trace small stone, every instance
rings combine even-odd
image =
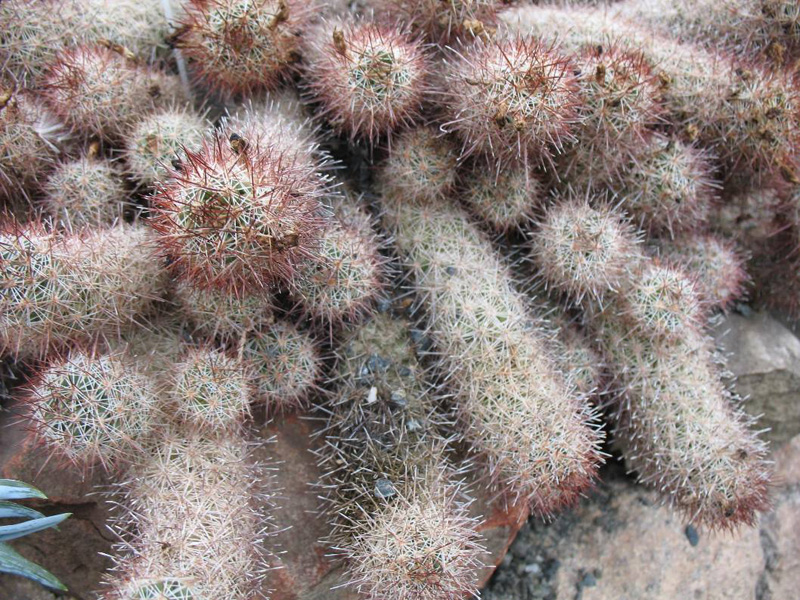
[[[386,371],[391,362],[376,354],[372,354],[367,361],[367,366],[372,373]]]
[[[595,576],[591,573],[586,573],[581,580],[579,584],[580,588],[591,587],[595,587],[597,584],[597,580]]]
[[[531,564],[525,565],[524,572],[527,574],[534,576],[541,576],[542,572],[541,566],[537,563],[533,563]]]
[[[387,499],[392,497],[396,495],[396,491],[391,481],[385,478],[377,479],[374,490],[375,496],[383,499]]]
[[[456,274],[457,273],[457,269],[456,268],[452,266],[448,266],[445,270],[447,274],[452,276]]]
[[[377,400],[377,388],[373,385],[368,392],[367,400],[367,404],[369,405],[374,404]]]
[[[415,419],[409,419],[406,423],[406,429],[410,432],[414,432],[419,431],[422,427],[421,423]]]
[[[405,391],[402,389],[391,391],[390,399],[393,404],[400,408],[406,408],[408,404],[408,400]]]
[[[693,525],[690,524],[685,527],[685,534],[690,544],[694,547],[698,545],[699,541],[699,533]]]

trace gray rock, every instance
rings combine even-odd
[[[678,598],[712,600],[782,600],[796,597],[800,584],[800,470],[800,435],[773,453],[776,471],[772,493],[773,508],[761,516],[755,527],[742,527],[734,532],[718,532],[688,528],[682,517],[659,503],[654,492],[636,484],[615,464],[608,465],[602,469],[602,482],[576,509],[563,513],[548,524],[532,518],[520,531],[515,547],[527,548],[525,557],[511,552],[512,560],[499,568],[481,596],[486,600],[673,600]]]
[[[736,314],[726,315],[714,328],[714,336],[718,345],[727,357],[727,367],[736,378],[733,389],[745,399],[744,407],[748,414],[755,416],[762,415],[758,422],[758,428],[770,428],[763,436],[772,442],[775,450],[800,432],[800,340],[787,328],[767,313],[754,313],[747,317]]]

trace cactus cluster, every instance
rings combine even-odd
[[[287,501],[266,478],[256,421],[299,413],[313,417],[319,476],[302,471],[332,533],[318,542],[344,563],[345,585],[367,598],[453,600],[477,592],[484,553],[473,495],[546,518],[581,500],[609,456],[617,458],[690,522],[718,530],[752,523],[768,504],[769,466],[766,446],[723,377],[724,366],[705,329],[713,316],[747,301],[800,315],[800,89],[791,70],[800,56],[798,11],[788,0],[667,0],[625,0],[605,9],[489,0],[371,0],[322,6],[297,0],[5,0],[0,5],[0,349],[27,381],[14,392],[24,404],[31,438],[81,471],[102,465],[119,484],[118,546],[102,597],[112,600],[268,598],[276,549],[270,514]]]

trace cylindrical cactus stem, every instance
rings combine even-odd
[[[392,141],[388,156],[381,166],[379,175],[380,185],[394,193],[412,200],[434,200],[449,197],[454,190],[456,181],[457,153],[456,149],[450,140],[430,126],[416,128],[401,134]]]
[[[231,134],[228,140],[218,131],[196,152],[187,150],[186,157],[158,189],[153,199],[155,214],[152,225],[160,232],[159,243],[174,259],[174,267],[198,287],[216,287],[232,293],[244,293],[247,287],[266,288],[280,281],[291,280],[301,262],[316,255],[321,235],[328,220],[320,200],[328,188],[327,180],[316,171],[314,160],[299,160],[295,154],[286,151],[282,142],[263,139],[249,140],[238,134]]]
[[[757,180],[780,172],[791,179],[797,177],[794,162],[800,140],[800,89],[789,74],[778,70],[768,71],[754,64],[743,67],[726,55],[670,40],[613,16],[613,11],[526,5],[510,9],[502,14],[507,37],[523,34],[558,40],[575,50],[588,45],[619,43],[624,39],[627,46],[640,50],[652,66],[662,85],[665,107],[687,141],[696,141],[708,147],[721,159],[729,175],[745,170]]]
[[[263,325],[268,325],[274,322],[272,297],[263,293],[251,294],[244,292],[237,294],[230,294],[219,290],[198,288],[185,281],[175,281],[174,294],[179,310],[187,322],[189,332],[208,339],[220,338],[224,341],[238,340],[249,331],[256,329]]]
[[[393,22],[409,28],[415,33],[423,35],[428,41],[443,45],[456,40],[470,40],[475,37],[490,37],[496,29],[497,14],[504,4],[498,0],[470,0],[451,2],[443,2],[439,0],[378,0],[375,4],[377,13]]]
[[[470,162],[463,174],[458,196],[470,211],[497,232],[505,232],[528,225],[544,205],[547,199],[545,187],[536,174],[524,164],[514,163],[505,165],[499,170],[492,160],[479,159]]]
[[[108,469],[121,466],[133,458],[156,421],[157,399],[153,383],[146,377],[138,373],[122,356],[111,354],[96,355],[82,351],[72,351],[65,359],[61,359],[46,367],[37,375],[28,392],[30,407],[30,421],[35,437],[57,456],[65,457],[77,466],[87,468],[99,463]]]
[[[501,164],[513,160],[551,164],[553,153],[559,152],[567,141],[573,140],[572,130],[578,119],[576,108],[580,100],[572,63],[553,48],[536,39],[518,36],[502,41],[481,41],[451,53],[445,74],[443,99],[446,123],[441,127],[455,133],[462,143],[462,155],[488,154]]]
[[[764,458],[765,446],[747,426],[749,422],[731,403],[708,343],[702,334],[703,316],[692,282],[676,269],[640,257],[637,262],[631,261],[630,272],[615,289],[608,289],[601,298],[591,294],[583,296],[591,327],[614,379],[607,407],[614,429],[614,438],[629,466],[638,472],[641,480],[657,487],[667,500],[681,510],[692,521],[713,527],[732,527],[740,522],[752,523],[756,511],[765,507],[768,472]],[[578,246],[573,252],[584,261],[589,254],[603,255],[603,248],[588,249]]]
[[[248,93],[261,89],[273,89],[277,87],[300,57],[300,33],[313,17],[313,3],[294,0],[190,0],[184,4],[185,13],[172,40],[187,59],[198,82],[215,89],[236,94]]]
[[[311,395],[317,388],[322,370],[322,363],[317,343],[310,335],[287,322],[277,322],[252,331],[242,337],[238,350],[240,359],[245,367],[252,390],[253,401],[264,404],[268,413],[289,412],[305,407]]]
[[[332,326],[356,322],[366,316],[373,308],[384,289],[383,279],[386,261],[379,252],[380,242],[373,229],[370,217],[349,198],[342,198],[336,204],[350,204],[341,210],[334,209],[334,221],[322,237],[318,256],[313,262],[309,262],[292,283],[289,291],[304,313],[315,319]]]
[[[192,349],[176,367],[172,389],[173,405],[177,417],[192,427],[213,432],[238,427],[250,414],[250,395],[245,374],[240,362],[216,349]]]
[[[158,181],[163,181],[167,178],[170,168],[182,161],[184,148],[196,151],[201,147],[204,134],[210,127],[205,119],[190,109],[169,108],[151,115],[138,122],[126,137],[124,155],[129,172],[141,184],[152,186]]]
[[[136,584],[154,580],[185,582],[195,594],[192,598],[224,598],[234,600],[246,600],[256,597],[265,574],[265,550],[262,546],[268,515],[269,490],[262,470],[253,462],[251,445],[239,431],[202,432],[182,427],[170,426],[155,435],[130,471],[124,490],[126,496],[123,506],[126,514],[118,516],[118,527],[128,533],[135,526],[136,532],[122,548],[129,550],[116,558],[118,574],[109,581],[111,589],[105,598],[117,600],[128,600]]]
[[[33,225],[23,228],[17,226],[7,227],[0,236],[0,269],[5,281],[4,293],[0,299],[0,343],[4,350],[25,358],[36,358],[44,355],[51,347],[81,341],[89,343],[105,337],[115,337],[135,323],[137,318],[149,311],[154,301],[163,295],[165,267],[156,255],[152,232],[143,227],[120,226],[102,230],[86,230],[80,234],[59,238],[39,226]]]
[[[29,197],[52,168],[66,134],[65,129],[30,92],[26,92],[0,82],[0,200],[10,203],[12,209],[22,209],[20,201]]]
[[[121,221],[130,195],[124,184],[120,174],[109,161],[87,156],[57,165],[43,186],[42,209],[54,222],[68,230],[77,230],[88,226],[103,227]]]
[[[148,114],[182,99],[182,90],[164,73],[141,66],[121,52],[99,45],[86,45],[61,51],[43,81],[42,91],[51,109],[77,132],[113,141],[123,138],[132,126]]]
[[[733,241],[708,233],[696,233],[678,237],[674,240],[660,239],[656,241],[656,250],[659,256],[670,263],[678,265],[692,278],[704,304],[709,307],[725,310],[744,295],[745,287],[749,280],[745,267],[745,257]]]
[[[709,343],[699,331],[688,330],[680,337],[667,342],[644,331],[632,334],[625,322],[612,317],[601,322],[599,339],[616,379],[617,397],[609,406],[614,424],[612,436],[621,450],[627,465],[638,473],[640,481],[656,488],[666,501],[692,522],[714,529],[732,529],[741,523],[753,525],[757,512],[767,507],[770,470],[766,457],[766,444],[750,429],[753,421],[738,408],[729,391],[725,389]]]
[[[482,548],[478,545],[477,520],[469,516],[463,485],[445,451],[445,420],[437,405],[439,398],[425,376],[425,369],[417,359],[410,323],[386,311],[351,333],[340,348],[330,383],[334,386],[324,408],[328,414],[324,446],[318,452],[321,467],[325,472],[320,486],[325,490],[324,511],[333,526],[329,542],[346,561],[350,583],[369,598],[395,600],[460,598],[474,592]]]
[[[371,144],[418,120],[427,88],[428,62],[421,44],[403,33],[399,28],[362,21],[349,21],[336,19],[318,25],[308,33],[305,54],[306,92],[310,99],[320,104],[319,113],[336,130],[355,139],[364,139]]]
[[[405,263],[415,277],[415,287],[424,294],[430,328],[429,333],[437,347],[439,366],[453,389],[456,406],[464,426],[464,436],[485,459],[493,483],[502,486],[508,496],[528,500],[536,513],[549,514],[576,500],[591,483],[602,457],[598,449],[602,436],[595,423],[594,411],[570,387],[550,356],[547,340],[526,310],[526,301],[514,288],[512,278],[490,244],[462,211],[448,204],[410,202],[387,194],[384,198],[385,219]]]
[[[595,198],[573,195],[556,199],[556,204],[548,209],[534,232],[532,243],[532,256],[547,287],[562,291],[573,301],[580,304],[587,295],[589,302],[601,301],[604,295],[626,283],[635,265],[643,256],[636,233],[619,212]]]

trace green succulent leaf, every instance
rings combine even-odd
[[[26,506],[22,506],[12,502],[0,500],[0,518],[16,518],[18,517],[36,519],[45,517],[42,513]]]
[[[11,540],[55,526],[70,516],[71,512],[31,520],[24,522],[0,527],[0,542]]]
[[[67,588],[53,575],[43,568],[26,559],[5,543],[0,542],[0,572],[18,575],[25,577],[47,587],[61,591],[67,591]]]
[[[46,499],[46,495],[34,487],[19,481],[6,479],[0,479],[0,499],[5,500],[13,500],[33,498]]]

